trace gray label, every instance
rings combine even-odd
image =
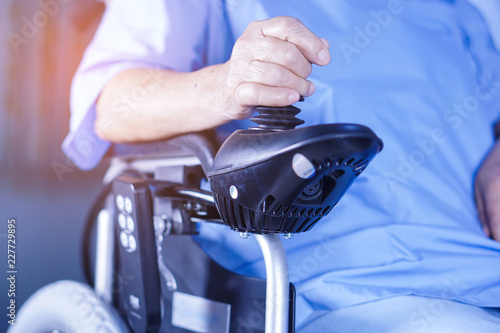
[[[191,295],[176,291],[173,296],[172,325],[181,328],[195,332],[206,333],[229,333],[230,311],[230,305],[223,303],[210,300],[200,297]]]

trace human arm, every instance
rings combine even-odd
[[[105,86],[97,102],[96,131],[101,138],[115,142],[134,142],[160,139],[184,133],[212,128],[234,119],[243,119],[250,116],[254,105],[283,106],[295,103],[302,96],[310,96],[314,91],[314,84],[306,79],[312,71],[312,64],[325,65],[330,61],[329,46],[327,41],[316,36],[298,20],[290,17],[278,17],[252,23],[235,43],[230,60],[223,64],[209,66],[193,72],[180,72],[164,69],[153,70],[142,68],[128,69],[114,76]],[[141,90],[142,95],[132,93]]]

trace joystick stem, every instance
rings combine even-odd
[[[297,118],[296,115],[302,111],[294,106],[290,105],[283,107],[276,107],[256,106],[255,109],[259,114],[250,118],[250,120],[258,124],[258,127],[252,127],[249,129],[259,130],[280,131],[292,129],[304,123],[302,119]],[[304,101],[303,100],[302,96],[300,101]]]

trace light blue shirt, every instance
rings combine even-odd
[[[297,327],[301,327],[322,313],[378,299],[399,295],[416,295],[444,298],[484,307],[500,307],[500,244],[485,237],[478,220],[473,199],[473,174],[493,143],[492,125],[500,115],[500,57],[478,12],[464,0],[378,1],[355,0],[321,1],[198,0],[146,1],[121,0],[112,2],[74,80],[71,132],[62,147],[78,166],[87,169],[97,164],[110,144],[97,139],[93,128],[95,117],[94,102],[106,81],[118,72],[131,67],[169,68],[181,71],[190,71],[229,59],[232,46],[250,22],[280,15],[296,16],[316,34],[330,41],[332,60],[327,67],[315,67],[310,78],[316,85],[316,93],[299,105],[307,125],[336,122],[352,122],[369,126],[385,143],[384,150],[361,175],[335,209],[312,230],[284,242],[287,250],[291,279],[297,287]],[[264,265],[255,239],[243,240],[224,226],[202,225],[200,243],[214,257],[225,266],[242,273],[264,277]],[[116,101],[116,116],[126,116],[127,103],[140,102],[141,91],[135,91],[135,98]]]

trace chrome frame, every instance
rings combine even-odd
[[[286,255],[282,242],[278,234],[264,234],[260,235],[255,235],[264,257],[266,272],[266,300],[265,333],[289,333],[289,325],[290,291],[288,267]]]
[[[96,255],[95,274],[94,276],[95,280],[95,284],[94,289],[97,295],[101,297],[106,303],[111,303],[112,299],[113,278],[114,256],[114,238],[113,219],[110,212],[106,209],[101,210],[98,216],[97,223]]]

